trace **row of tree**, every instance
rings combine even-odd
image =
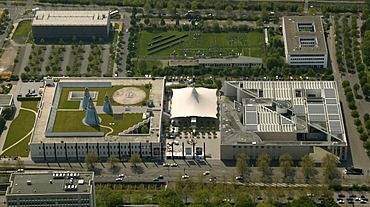
[[[207,184],[200,182],[194,182],[191,180],[184,181],[178,178],[171,187],[165,190],[153,190],[141,188],[134,191],[130,190],[121,190],[118,186],[113,189],[107,186],[97,186],[97,207],[107,207],[128,204],[140,205],[147,204],[157,204],[162,207],[211,207],[215,206],[222,207],[272,207],[276,206],[283,207],[314,207],[318,206],[327,207],[340,207],[332,198],[332,192],[325,187],[310,187],[310,189],[274,188],[263,188],[244,186],[238,186],[234,184],[219,184],[215,183]],[[316,204],[313,198],[306,196],[305,193],[314,194],[323,196],[322,204]]]
[[[324,179],[323,182],[329,184],[335,183],[339,182],[339,172],[336,167],[338,162],[337,157],[331,154],[327,154],[322,161],[322,167]],[[285,182],[290,183],[294,182],[295,170],[293,167],[293,160],[291,154],[282,154],[279,158],[279,166],[282,173],[284,175],[282,181]],[[301,170],[307,183],[316,183],[316,176],[317,172],[315,168],[315,164],[313,159],[311,155],[304,155],[299,163]],[[257,161],[257,168],[261,175],[261,181],[266,182],[272,182],[272,168],[270,167],[271,159],[268,155],[264,153],[258,156]],[[250,181],[250,172],[251,174],[249,159],[248,155],[244,153],[240,153],[237,159],[236,166],[237,171],[246,181]]]

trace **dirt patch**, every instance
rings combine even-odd
[[[133,87],[125,87],[114,92],[113,96],[113,100],[117,103],[125,105],[129,105],[136,104],[144,100],[146,96],[146,95],[145,91],[139,88]]]
[[[3,70],[12,69],[10,68],[14,65],[14,61],[17,56],[17,48],[13,47],[14,46],[10,46],[6,48],[5,48],[3,53],[0,59],[0,72],[5,71]]]
[[[113,117],[114,120],[123,120],[123,114],[114,114]]]

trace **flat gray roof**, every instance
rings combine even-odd
[[[229,81],[224,84],[226,96],[228,96],[228,91],[232,91],[231,87],[237,88],[231,95],[237,94],[237,98],[244,110],[243,117],[244,124],[246,129],[255,132],[275,132],[300,133],[307,130],[311,125],[319,130],[331,135],[346,143],[345,131],[343,123],[336,82],[332,81]],[[270,101],[264,101],[269,99]]]
[[[82,194],[90,194],[92,190],[92,186],[89,181],[94,179],[94,172],[49,172],[45,173],[44,172],[38,173],[13,173],[10,178],[11,185],[9,186],[6,195],[27,195],[31,194],[35,195],[52,194],[73,194],[77,193]],[[72,183],[77,186],[77,190],[66,190],[64,189],[67,184],[69,184]],[[65,175],[55,179],[53,175],[56,173],[59,175]],[[68,176],[72,173],[79,176]],[[79,180],[83,180],[83,184],[79,184]],[[71,182],[71,177],[74,177]]]
[[[72,11],[68,10],[58,11],[47,11],[38,11],[37,10],[32,22],[32,26],[107,26],[109,23],[109,10],[101,11],[86,11],[76,10]]]
[[[324,33],[321,16],[284,16],[283,19],[283,27],[284,37],[285,51],[289,54],[326,54],[327,50],[324,35]],[[314,38],[316,41],[316,45],[313,47],[307,47],[301,46],[300,42],[300,38]],[[306,30],[299,31],[299,24],[303,24],[307,25],[312,24],[314,28],[312,31]]]
[[[0,94],[0,107],[9,107],[11,104],[13,97],[13,95],[9,94]]]

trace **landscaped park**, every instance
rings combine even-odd
[[[21,108],[17,117],[13,121],[9,127],[8,132],[3,148],[1,156],[18,156],[27,157],[29,153],[28,148],[28,144],[30,140],[36,117],[37,107],[38,101],[22,101]]]
[[[200,31],[178,32],[180,31],[155,32],[141,31],[140,34],[138,50],[138,57],[168,57],[172,56],[185,57],[223,57],[233,55],[239,55],[257,57],[262,57],[264,52],[263,45],[263,34],[259,32],[240,33],[236,32],[222,33],[205,33]]]
[[[141,106],[146,106],[149,96],[149,87],[141,86],[126,86],[120,85],[118,86],[113,86],[109,88],[89,88],[90,93],[94,93],[97,97],[95,97],[94,102],[95,107],[100,108],[103,106],[105,99],[105,95],[110,96],[109,101],[113,109],[113,114],[107,114],[98,109],[97,110],[98,116],[101,120],[100,124],[95,126],[90,126],[83,122],[86,114],[86,111],[81,108],[81,100],[71,100],[69,98],[73,92],[83,92],[86,88],[63,88],[61,94],[58,109],[54,123],[53,132],[102,132],[106,135],[117,135],[127,129],[143,121],[143,114],[133,110],[126,113],[128,107],[132,108],[135,107],[141,108]]]

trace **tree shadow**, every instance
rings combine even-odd
[[[144,172],[144,171],[143,167],[139,166],[133,166],[132,164],[131,169],[131,171],[136,174],[143,174]]]
[[[102,169],[100,168],[94,168],[92,169],[91,169],[95,174],[96,175],[102,175]]]
[[[282,182],[286,183],[291,184],[295,183],[296,171],[296,169],[291,169],[290,172],[286,173],[288,174],[282,178]]]
[[[272,183],[273,181],[273,174],[274,176],[273,172],[273,169],[270,167],[269,167],[267,172],[264,174],[263,172],[261,178],[261,182],[266,183]]]
[[[115,167],[111,167],[107,170],[109,171],[113,174],[118,174],[120,172],[121,168],[121,166],[113,166]]]

